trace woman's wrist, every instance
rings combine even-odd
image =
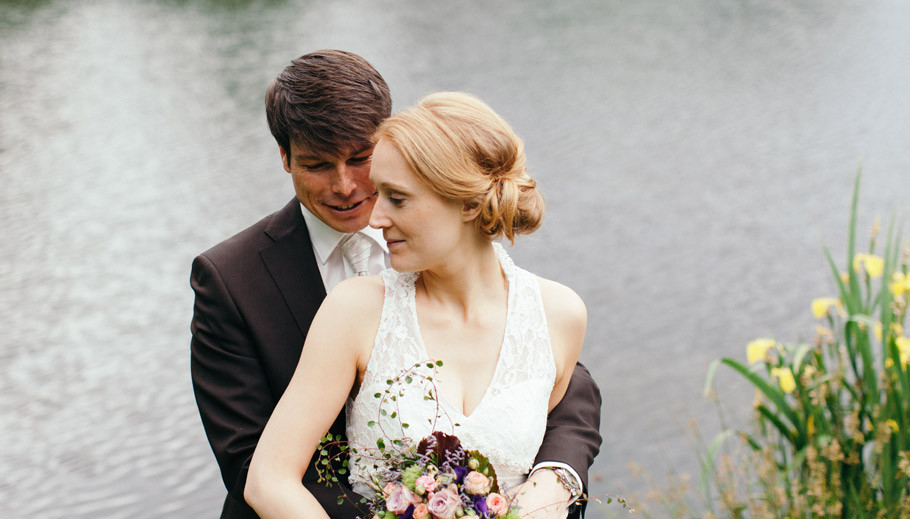
[[[529,477],[529,481],[533,481],[535,485],[540,482],[545,482],[554,488],[559,488],[559,493],[562,498],[561,501],[565,501],[571,504],[578,500],[581,496],[583,491],[578,481],[576,476],[564,468],[557,466],[542,466],[535,469]]]

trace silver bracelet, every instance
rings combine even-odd
[[[546,466],[537,470],[549,470],[553,472],[562,486],[570,493],[570,504],[573,503],[582,496],[583,492],[576,479],[566,468],[561,467]]]

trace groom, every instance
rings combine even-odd
[[[312,52],[293,61],[270,85],[265,96],[268,125],[279,146],[282,165],[290,175],[297,195],[283,208],[198,256],[192,264],[191,283],[195,296],[191,350],[191,370],[196,399],[206,434],[217,459],[228,493],[220,516],[225,519],[257,517],[242,499],[249,462],[264,427],[295,370],[309,326],[328,290],[353,273],[341,243],[346,234],[362,231],[369,244],[369,273],[375,274],[388,266],[387,251],[381,233],[366,226],[377,195],[369,177],[373,130],[391,113],[391,98],[385,81],[366,60],[355,54],[334,50]],[[586,369],[578,365],[563,401],[549,415],[547,432],[531,477],[552,502],[569,498],[574,483],[587,484],[587,471],[599,449],[600,393]],[[332,517],[350,518],[360,514],[348,500],[338,505],[339,490],[318,483],[315,467],[312,463],[302,481]],[[342,411],[329,432],[344,435],[344,415]]]

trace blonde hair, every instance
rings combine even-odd
[[[514,235],[531,233],[540,227],[544,211],[544,203],[535,181],[527,172],[523,143],[506,122],[487,105],[472,95],[458,92],[442,92],[426,96],[415,106],[396,113],[382,123],[374,135],[374,142],[384,138],[395,145],[419,179],[444,198],[461,201],[470,209],[479,209],[476,220],[479,230],[493,239],[504,236],[514,243]]]

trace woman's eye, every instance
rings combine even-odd
[[[391,204],[395,206],[399,206],[404,203],[404,199],[389,195],[387,198]]]

